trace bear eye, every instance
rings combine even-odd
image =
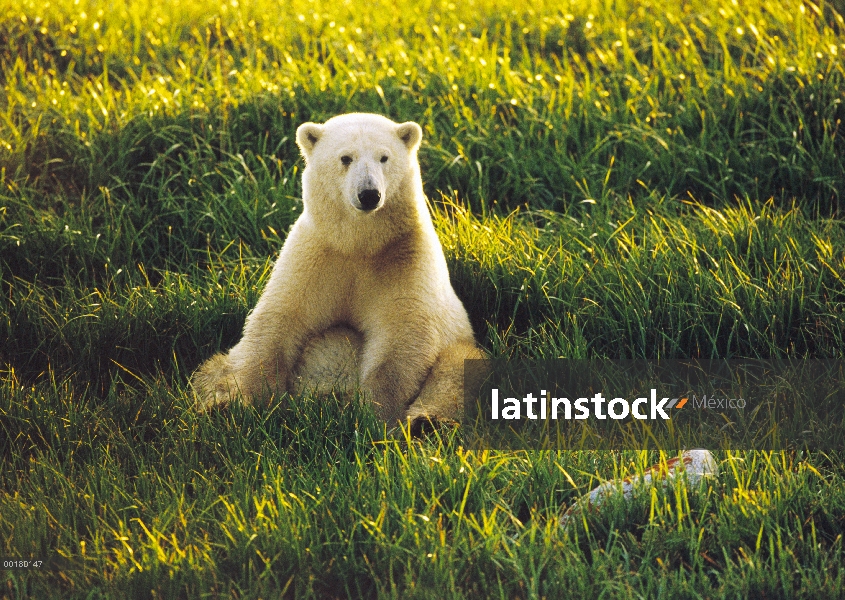
[[[388,156],[385,155],[381,157],[380,162],[382,163],[386,163],[388,160]]]
[[[344,155],[341,157],[341,161],[344,166],[348,166],[352,163],[352,159],[349,155]]]

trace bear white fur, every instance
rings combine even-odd
[[[242,340],[227,353],[211,357],[195,373],[191,381],[202,408],[225,403],[240,395],[246,403],[269,392],[360,388],[384,421],[420,418],[459,419],[463,408],[463,359],[481,357],[465,310],[450,284],[446,262],[426,204],[417,156],[423,130],[414,122],[398,124],[380,115],[356,113],[334,117],[324,124],[306,123],[299,127],[295,138],[307,165],[302,174],[303,213],[291,228],[265,289],[245,325]]]

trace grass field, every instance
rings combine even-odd
[[[467,452],[454,432],[420,441],[387,438],[370,411],[348,398],[307,398],[205,415],[194,414],[186,379],[203,359],[235,342],[299,207],[301,161],[293,139],[297,124],[351,111],[369,111],[422,124],[425,138],[420,153],[425,186],[455,284],[482,344],[492,356],[649,358],[772,357],[845,358],[845,129],[845,3],[762,0],[526,3],[512,1],[270,2],[4,0],[0,10],[0,410],[0,558],[64,557],[61,571],[0,571],[0,598],[477,598],[845,598],[845,452],[720,453],[721,476],[701,489],[656,490],[565,530],[556,525],[559,513],[601,479],[642,470],[658,458],[650,452]]]

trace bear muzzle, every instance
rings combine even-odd
[[[381,203],[381,192],[377,189],[364,189],[358,193],[357,197],[358,201],[355,207],[363,211],[371,211],[379,207]]]

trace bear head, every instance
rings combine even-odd
[[[398,222],[415,217],[420,209],[426,210],[417,156],[423,130],[414,122],[396,123],[380,114],[352,113],[333,117],[323,124],[305,123],[299,126],[296,133],[296,140],[307,165],[303,173],[303,199],[306,214],[316,221],[334,226],[372,232],[372,221],[391,221],[390,231],[396,231]]]

